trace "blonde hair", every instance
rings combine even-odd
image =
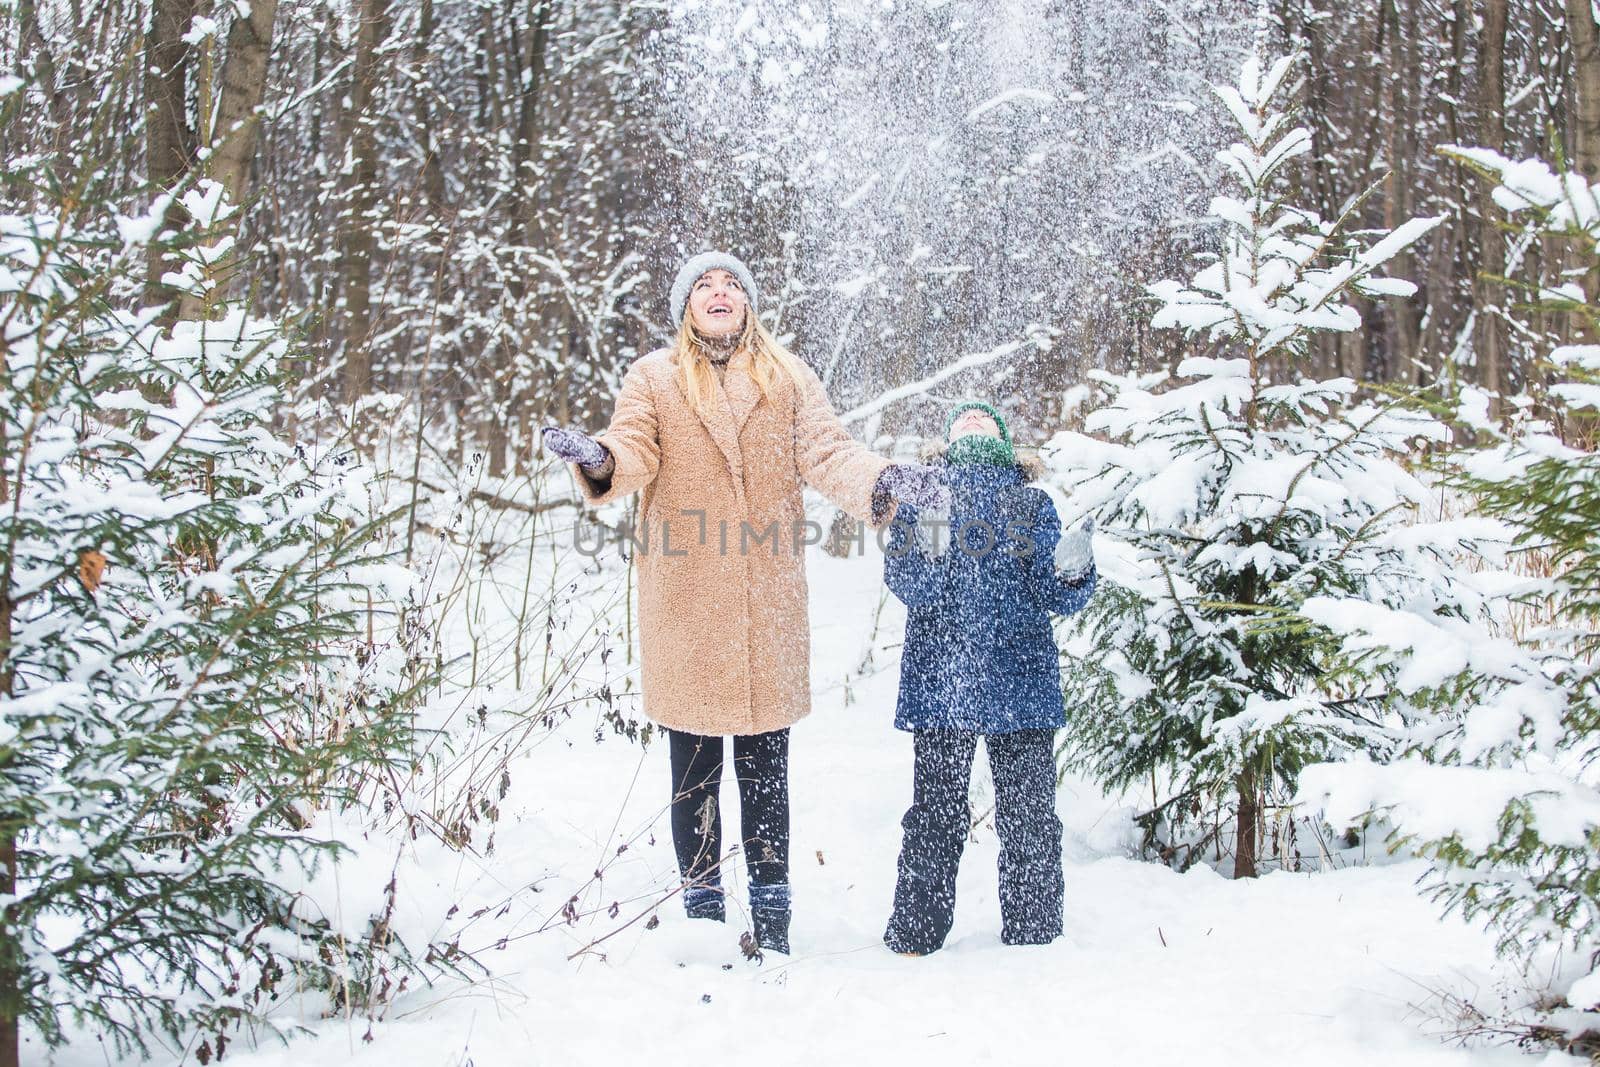
[[[752,357],[750,370],[764,400],[771,403],[777,374],[785,374],[798,389],[803,381],[798,360],[760,323],[753,308],[746,308],[745,325],[732,352],[748,351]],[[714,395],[714,372],[711,366],[712,347],[692,325],[690,316],[686,311],[675,340],[674,355],[686,399],[691,409],[699,416],[704,417],[706,405]]]

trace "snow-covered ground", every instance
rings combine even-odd
[[[675,872],[665,809],[668,793],[665,745],[640,749],[584,707],[518,757],[489,856],[465,856],[421,838],[402,863],[396,929],[414,945],[449,928],[494,971],[489,979],[408,989],[365,1041],[367,1019],[304,1019],[314,1035],[228,1052],[238,1067],[345,1065],[653,1064],[874,1062],[1048,1064],[1487,1064],[1527,1062],[1511,1049],[1460,1049],[1438,1038],[1450,1028],[1437,1007],[1440,991],[1494,1000],[1497,988],[1489,937],[1454,920],[1443,920],[1411,887],[1421,867],[1405,863],[1233,882],[1204,867],[1183,874],[1127,857],[1128,810],[1087,784],[1068,782],[1057,803],[1067,827],[1067,937],[1048,947],[1011,948],[1000,944],[993,825],[978,826],[963,863],[955,928],[945,950],[921,960],[894,956],[879,941],[892,893],[900,816],[910,799],[910,737],[891,728],[902,612],[881,592],[881,561],[869,542],[866,555],[839,560],[812,550],[814,713],[792,733],[794,955],[747,962],[738,949],[741,914],[725,925],[687,921],[670,893]],[[371,856],[338,876],[381,886],[387,874]],[[109,1058],[87,1041],[58,1057],[61,1064],[107,1063]],[[724,828],[737,827],[737,791],[724,784]],[[744,872],[735,863],[730,901],[740,912]],[[577,922],[560,917],[575,893]],[[987,786],[981,754],[975,788]]]

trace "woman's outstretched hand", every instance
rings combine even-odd
[[[1088,516],[1074,529],[1063,534],[1055,547],[1053,559],[1055,570],[1065,578],[1074,581],[1082,578],[1094,565],[1092,538],[1095,525],[1093,516]]]
[[[588,468],[604,467],[610,455],[605,446],[598,441],[581,432],[553,426],[545,426],[541,431],[545,448],[564,461],[575,463]]]
[[[879,474],[876,487],[894,499],[921,508],[936,509],[948,506],[951,498],[949,489],[944,483],[941,472],[937,468],[916,464],[891,464]]]

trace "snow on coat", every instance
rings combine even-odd
[[[1098,581],[1095,570],[1073,582],[1056,574],[1051,556],[1062,532],[1056,508],[1043,490],[1026,485],[1023,468],[974,464],[946,468],[953,496],[947,529],[915,531],[920,516],[912,505],[900,506],[886,551],[885,581],[908,610],[895,722],[899,729],[957,729],[990,734],[1065,725],[1058,653],[1049,615],[1075,613],[1087,603]],[[915,541],[931,547],[934,535],[950,546],[932,558]]]
[[[801,390],[783,374],[776,374],[771,403],[762,400],[747,351],[733,355],[703,421],[687,404],[672,349],[659,349],[628,367],[609,428],[598,436],[616,458],[609,485],[592,481],[574,466],[584,499],[597,506],[640,490],[636,558],[644,714],[668,728],[713,735],[764,733],[792,725],[810,712],[810,639],[803,543],[820,540],[820,530],[806,526],[801,489],[808,484],[853,517],[870,522],[872,487],[889,461],[853,439],[837,417],[815,372],[803,365]]]

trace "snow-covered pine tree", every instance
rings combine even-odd
[[[1443,438],[1446,429],[1426,413],[1360,396],[1356,381],[1306,378],[1306,359],[1317,332],[1356,330],[1361,319],[1349,296],[1406,296],[1415,290],[1409,282],[1376,276],[1380,266],[1441,222],[1436,218],[1413,220],[1367,244],[1347,230],[1353,206],[1332,222],[1287,202],[1293,161],[1310,149],[1310,136],[1278,104],[1294,62],[1287,56],[1263,68],[1255,58],[1244,64],[1238,86],[1216,88],[1242,137],[1218,156],[1236,192],[1212,200],[1218,249],[1188,283],[1164,281],[1149,288],[1161,304],[1152,325],[1182,329],[1194,348],[1170,376],[1098,376],[1110,399],[1085,420],[1088,434],[1060,433],[1047,449],[1057,478],[1101,524],[1102,592],[1078,621],[1075,658],[1066,668],[1069,723],[1062,759],[1109,785],[1153,794],[1140,820],[1150,845],[1178,866],[1195,861],[1208,846],[1223,850],[1222,827],[1233,816],[1235,876],[1257,873],[1265,804],[1286,797],[1303,765],[1356,752],[1388,753],[1404,714],[1372,687],[1337,688],[1323,683],[1330,636],[1295,615],[1306,598],[1330,592],[1385,604],[1425,598],[1437,611],[1467,611],[1451,581],[1450,533],[1406,527],[1428,491],[1401,463],[1419,441]]]
[[[1508,524],[1522,560],[1520,581],[1502,589],[1508,600],[1496,626],[1469,629],[1413,611],[1399,618],[1323,601],[1307,604],[1307,613],[1346,633],[1351,655],[1402,672],[1398,689],[1414,700],[1416,681],[1455,671],[1459,693],[1407,736],[1407,758],[1388,765],[1332,765],[1309,768],[1301,786],[1304,800],[1322,806],[1335,826],[1378,815],[1390,820],[1392,847],[1416,850],[1433,862],[1427,890],[1448,908],[1493,922],[1501,952],[1525,961],[1547,947],[1574,950],[1541,1004],[1557,1004],[1563,991],[1576,1014],[1544,1020],[1543,1037],[1594,1029],[1600,994],[1600,739],[1600,458],[1594,450],[1600,394],[1600,314],[1591,280],[1600,261],[1600,188],[1575,171],[1557,172],[1540,160],[1513,161],[1484,149],[1450,148],[1445,151],[1494,181],[1493,200],[1523,224],[1519,237],[1566,250],[1546,259],[1563,273],[1535,290],[1533,303],[1555,322],[1566,320],[1580,343],[1555,346],[1531,395],[1515,398],[1505,423],[1489,418],[1489,396],[1474,387],[1461,390],[1458,420],[1479,435],[1483,447],[1460,452],[1452,464],[1456,487],[1484,513]],[[1374,638],[1395,631],[1407,635],[1404,642]]]
[[[120,1053],[146,1048],[154,1032],[183,1036],[203,1062],[282,992],[320,985],[345,1002],[369,995],[403,951],[379,920],[337,927],[292,889],[339,845],[319,826],[325,814],[410,763],[409,666],[397,648],[371,639],[370,604],[408,576],[379,557],[364,495],[368,475],[348,453],[291,444],[273,433],[274,418],[286,412],[285,365],[294,352],[284,331],[222,297],[213,264],[236,261],[212,230],[229,214],[218,185],[205,182],[181,196],[188,229],[163,232],[164,197],[142,218],[120,216],[100,174],[57,175],[50,159],[36,159],[0,174],[0,299],[4,362],[0,372],[0,907],[0,1022],[10,1062],[30,1032],[52,1044],[73,1024],[106,1032]],[[140,307],[150,246],[171,255],[166,280],[206,309],[201,319],[157,328],[158,309]]]

